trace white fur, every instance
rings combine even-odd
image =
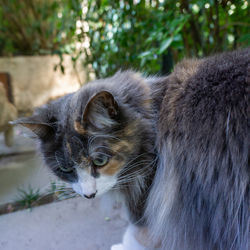
[[[72,187],[74,190],[74,191],[83,196],[84,195],[90,195],[96,193],[96,179],[92,176],[85,170],[81,169],[77,169],[78,181],[77,183],[73,183],[72,186]]]
[[[139,243],[136,239],[135,236],[137,229],[135,226],[131,225],[129,225],[123,237],[123,241],[122,244],[117,244],[112,246],[111,249],[112,250],[146,250],[146,248],[140,244]]]
[[[101,195],[106,192],[110,190],[116,183],[116,177],[114,176],[100,175],[100,177],[96,178],[92,176],[85,170],[81,168],[78,168],[77,171],[78,178],[78,182],[77,183],[73,183],[72,186],[73,190],[82,196],[86,195],[88,196],[92,194],[97,193],[97,195]]]
[[[123,245],[121,242],[120,244],[116,244],[111,246],[111,250],[123,250]]]

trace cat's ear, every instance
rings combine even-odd
[[[51,124],[41,121],[41,119],[38,115],[34,115],[34,116],[17,119],[17,120],[10,122],[10,124],[15,125],[20,125],[27,128],[33,132],[38,138],[42,139],[46,139],[52,136],[55,132],[55,131]]]
[[[117,125],[117,120],[119,113],[119,108],[117,103],[115,99],[111,93],[107,91],[101,91],[93,96],[86,105],[83,116],[83,124],[85,129],[90,125],[91,125],[98,129],[101,129],[114,126],[116,123]]]

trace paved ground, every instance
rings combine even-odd
[[[112,244],[121,242],[122,236],[127,224],[126,216],[120,203],[115,203],[109,202],[103,205],[105,196],[103,199],[86,200],[81,197],[49,204],[35,208],[32,211],[26,210],[0,216],[0,249],[3,250],[88,250],[108,250]]]
[[[40,193],[48,192],[48,188],[51,186],[51,182],[55,182],[56,180],[55,176],[51,174],[47,167],[43,165],[41,158],[35,150],[36,149],[36,145],[34,141],[28,138],[26,138],[20,135],[21,131],[17,128],[15,130],[15,136],[14,143],[13,147],[5,147],[4,142],[3,134],[0,134],[0,204],[3,204],[17,200],[20,195],[19,189],[26,190],[30,187],[34,190],[39,189]]]

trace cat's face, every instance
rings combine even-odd
[[[140,172],[135,172],[140,169],[140,164],[136,164],[137,160],[141,160],[138,154],[142,154],[140,145],[143,131],[140,120],[135,117],[131,116],[129,107],[125,107],[115,99],[111,93],[105,90],[101,91],[87,87],[86,89],[64,97],[56,101],[37,110],[32,117],[20,119],[16,122],[31,129],[38,137],[40,141],[40,146],[45,162],[58,177],[72,184],[73,189],[79,194],[88,198],[92,198],[105,192],[117,185],[124,184],[124,177],[127,176],[132,180]]]

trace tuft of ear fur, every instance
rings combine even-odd
[[[102,91],[92,96],[94,97],[91,97],[85,108],[83,116],[83,126],[85,130],[90,125],[98,129],[110,128],[116,124],[117,124],[117,120],[119,112],[119,110],[118,105],[113,96],[110,92],[106,91]]]
[[[17,119],[17,120],[10,122],[10,124],[15,125],[20,125],[25,127],[32,131],[33,133],[41,139],[45,140],[51,136],[55,132],[54,129],[51,124],[46,123],[41,121],[38,116],[32,116],[30,117]]]

